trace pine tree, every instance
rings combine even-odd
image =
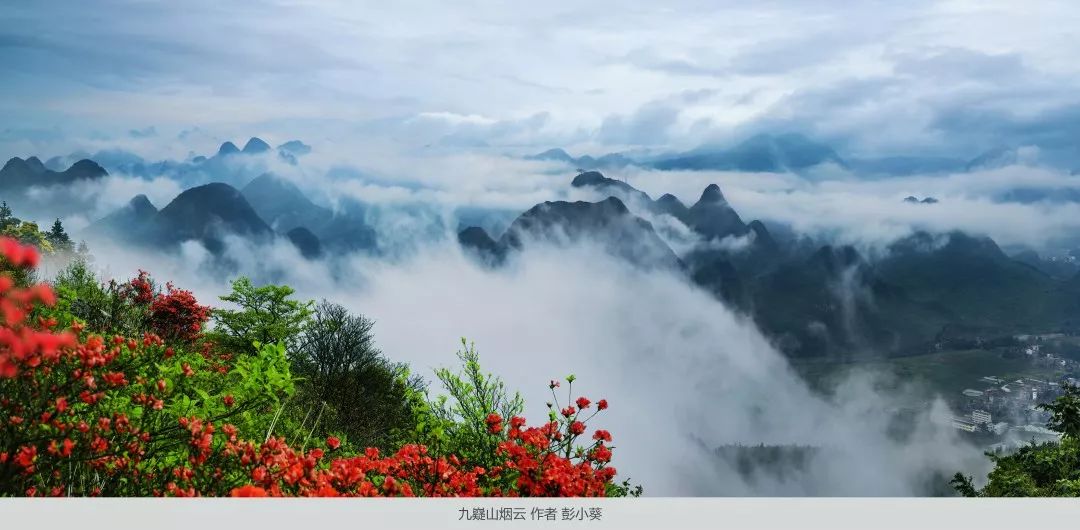
[[[57,218],[52,226],[51,230],[46,234],[46,238],[54,247],[57,251],[68,252],[72,251],[74,249],[74,245],[68,234],[64,230],[61,220]]]
[[[19,225],[21,221],[13,215],[11,208],[7,204],[4,200],[0,205],[0,232],[6,232],[10,229]]]

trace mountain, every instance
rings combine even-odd
[[[276,147],[280,158],[287,163],[294,165],[298,164],[300,157],[311,152],[311,147],[298,140],[291,140]]]
[[[468,248],[484,255],[498,257],[505,253],[522,249],[531,242],[537,241],[560,245],[586,240],[597,242],[608,252],[639,266],[682,269],[683,263],[657,234],[650,223],[632,214],[621,200],[614,196],[595,203],[581,202],[551,201],[536,205],[516,218],[496,243],[481,229],[470,227],[459,233],[459,241]]]
[[[462,248],[472,253],[486,263],[493,265],[499,264],[505,259],[506,249],[493,239],[490,236],[483,228],[476,226],[471,226],[461,230],[458,234],[458,241]]]
[[[287,238],[300,252],[303,257],[310,259],[317,259],[321,257],[323,253],[321,243],[317,236],[303,226],[291,229],[285,234]]]
[[[271,146],[264,141],[256,137],[252,137],[246,143],[241,152],[247,154],[259,154],[267,152],[271,150]]]
[[[90,233],[104,235],[120,241],[137,243],[148,238],[148,230],[157,214],[158,210],[145,195],[139,194],[130,200],[126,205],[94,223],[86,230]]]
[[[691,279],[694,283],[712,293],[727,303],[738,308],[743,308],[747,306],[746,287],[738,272],[732,263],[722,257],[703,261],[699,264],[695,263],[691,267]]]
[[[731,148],[726,150],[711,146],[704,146],[688,152],[661,157],[652,161],[652,166],[657,169],[666,170],[721,170],[755,172],[766,172],[801,171],[825,163],[832,163],[842,167],[848,166],[831,147],[798,134],[771,135],[762,134],[747,139]]]
[[[589,170],[624,168],[629,165],[635,165],[635,161],[631,158],[619,153],[610,153],[596,158],[586,155],[576,158],[560,148],[554,148],[537,154],[525,156],[525,160],[554,161],[572,165],[582,171]]]
[[[570,155],[564,150],[560,148],[553,148],[538,154],[526,156],[526,160],[556,161],[569,163],[571,164],[576,163],[576,159]]]
[[[225,183],[213,183],[185,190],[161,210],[157,210],[144,194],[134,197],[128,204],[91,225],[87,231],[91,235],[118,239],[123,242],[158,249],[170,247],[189,240],[201,241],[212,253],[218,254],[224,250],[224,236],[232,234],[257,241],[266,240],[273,236],[273,231],[258,215],[238,190]]]
[[[240,152],[239,148],[234,144],[230,141],[225,141],[227,142],[222,143],[217,152],[216,156],[221,157],[230,155],[235,154]]]
[[[877,264],[881,274],[894,284],[904,289],[915,300],[939,305],[955,315],[956,321],[966,326],[992,329],[999,334],[1007,334],[1009,330],[1054,328],[1065,317],[1060,311],[1064,302],[1059,283],[1045,273],[1028,264],[1011,259],[989,238],[954,232],[937,236],[920,231],[889,246],[889,256]]]
[[[295,156],[301,156],[310,153],[312,149],[310,146],[299,140],[290,140],[278,146],[277,149],[282,152],[286,152]]]
[[[654,208],[659,213],[670,215],[684,223],[688,223],[689,215],[689,210],[678,198],[671,194],[664,194],[654,202]]]
[[[647,194],[631,186],[623,181],[608,178],[596,170],[579,173],[572,181],[570,186],[578,188],[592,188],[603,194],[607,194],[618,198],[624,202],[638,201],[643,205],[651,207],[653,201]]]
[[[217,244],[221,235],[232,234],[255,238],[268,237],[274,232],[258,215],[238,189],[227,184],[221,183],[212,183],[185,190],[157,213],[153,220],[155,230],[161,240],[174,242],[195,239]]]
[[[25,160],[15,157],[7,162],[0,171],[0,190],[22,191],[33,186],[53,186],[57,185],[66,186],[82,181],[87,181],[100,179],[108,175],[107,171],[95,162],[88,159],[79,160],[63,171],[56,171],[49,169],[37,157],[31,157]]]
[[[754,279],[749,288],[751,311],[755,321],[786,354],[799,357],[889,355],[924,351],[949,318],[944,310],[912,299],[885,278],[851,246],[834,247],[826,245],[806,258],[786,261],[774,270]]]
[[[703,192],[697,203],[690,207],[686,215],[686,224],[707,239],[722,238],[729,236],[744,236],[747,232],[747,227],[738,214],[729,204],[716,184],[710,184]]]
[[[266,173],[254,179],[243,188],[243,195],[263,219],[278,231],[284,233],[300,227],[308,229],[319,239],[323,248],[339,251],[374,250],[377,245],[377,235],[367,222],[367,206],[353,199],[342,199],[337,211],[315,204],[293,183],[270,173]]]
[[[26,166],[35,173],[40,174],[45,173],[47,169],[40,159],[35,156],[31,156],[25,160]]]
[[[304,227],[314,231],[329,223],[334,216],[331,210],[313,203],[295,184],[271,173],[264,173],[254,179],[243,188],[241,192],[263,220],[280,232],[285,233],[295,228]]]

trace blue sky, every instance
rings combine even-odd
[[[970,156],[999,145],[1074,149],[1080,130],[1080,64],[1074,60],[1080,39],[1080,6],[1070,1],[827,2],[823,1],[522,2],[212,1],[161,2],[114,0],[86,3],[41,0],[7,4],[0,41],[0,150],[6,155],[51,154],[88,145],[152,144],[160,148],[206,151],[224,139],[261,135],[280,142],[295,137],[317,144],[321,139],[386,144],[406,149],[431,146],[533,150],[559,146],[595,153],[624,149],[681,149],[712,142],[723,144],[757,132],[801,132],[829,142],[848,155],[939,154]]]

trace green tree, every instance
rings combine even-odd
[[[1063,394],[1053,402],[1039,405],[1040,409],[1051,412],[1051,417],[1047,425],[1050,429],[1063,433],[1063,436],[1075,439],[1080,439],[1080,387],[1063,383]]]
[[[64,229],[61,220],[57,218],[49,231],[45,234],[45,238],[51,243],[55,250],[62,252],[70,252],[74,250],[74,244]]]
[[[10,229],[21,224],[21,220],[15,217],[12,210],[4,200],[0,205],[0,232],[6,233]]]
[[[219,298],[224,301],[234,303],[240,309],[213,309],[212,316],[215,326],[209,336],[226,350],[241,353],[254,353],[257,349],[254,343],[265,344],[284,343],[288,351],[294,351],[297,339],[304,330],[312,313],[312,302],[301,302],[290,298],[295,291],[287,286],[268,285],[257,287],[245,276],[232,282],[232,292]]]
[[[297,387],[303,418],[301,425],[312,434],[326,431],[344,434],[352,443],[389,447],[393,432],[412,426],[412,417],[406,396],[407,390],[419,386],[418,380],[409,379],[404,365],[388,361],[376,346],[372,330],[375,323],[361,315],[352,315],[342,306],[324,301],[315,308],[313,316],[298,342],[298,346],[292,357],[294,373],[302,379]]]
[[[460,455],[471,463],[483,466],[499,465],[496,447],[499,439],[489,433],[486,418],[493,412],[506,419],[521,415],[524,408],[524,401],[518,392],[510,394],[501,378],[482,370],[475,345],[462,338],[461,348],[456,354],[462,364],[462,370],[456,373],[447,368],[440,368],[435,371],[436,376],[448,394],[429,399],[426,393],[417,391],[409,394],[417,424],[416,429],[409,435],[416,441],[443,451]]]

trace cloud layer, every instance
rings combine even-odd
[[[403,151],[443,145],[505,148],[567,146],[598,152],[627,147],[675,148],[735,139],[760,131],[795,130],[835,143],[845,155],[933,153],[971,157],[998,145],[1037,145],[1049,150],[1074,152],[1080,71],[1071,56],[1080,9],[1069,1],[1047,1],[1022,7],[1010,2],[870,2],[853,6],[820,1],[710,2],[683,0],[674,3],[554,2],[523,6],[476,0],[461,4],[262,0],[241,6],[201,0],[178,5],[112,0],[79,7],[49,0],[10,6],[0,36],[0,70],[6,81],[0,92],[0,155],[24,154],[35,147],[64,152],[99,137],[165,145],[195,126],[214,131],[203,150],[229,135],[299,136],[319,145],[328,140],[388,143]]]

